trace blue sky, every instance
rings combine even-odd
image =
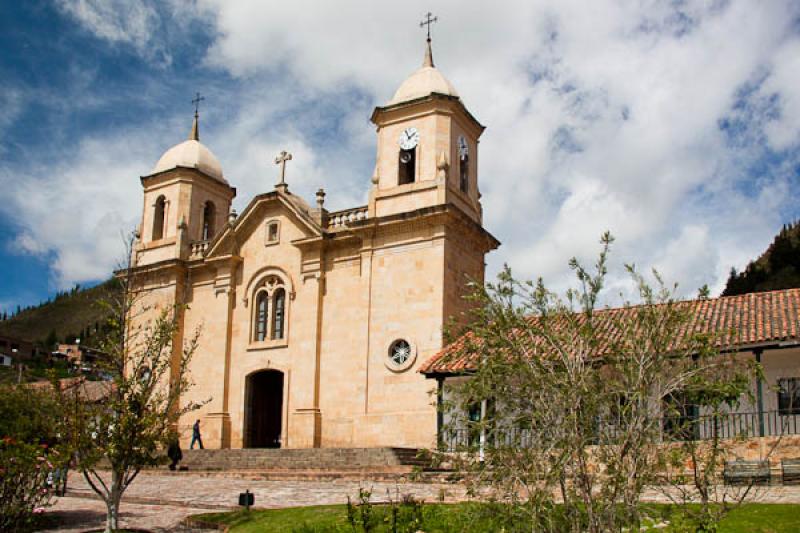
[[[504,244],[487,259],[492,273],[506,261],[523,277],[543,276],[556,289],[568,284],[567,260],[574,255],[590,261],[605,228],[617,235],[615,261],[656,267],[690,295],[704,282],[719,291],[731,266],[739,268],[765,248],[782,223],[800,217],[800,6],[790,1],[629,2],[497,2],[492,4],[443,1],[433,6],[412,0],[401,5],[345,1],[336,3],[199,0],[139,1],[58,0],[50,2],[5,3],[0,9],[0,211],[0,309],[36,303],[57,290],[104,279],[122,255],[122,233],[136,226],[142,208],[139,176],[147,174],[164,151],[185,138],[190,127],[193,93],[202,92],[201,140],[219,157],[228,180],[239,190],[235,206],[240,212],[254,194],[270,189],[275,179],[274,155],[283,148],[295,153],[288,175],[292,190],[311,199],[318,186],[328,190],[327,205],[334,210],[365,202],[374,161],[375,135],[368,118],[374,106],[383,104],[422,60],[424,33],[416,24],[430,8],[441,20],[433,27],[435,63],[457,88],[469,110],[488,128],[481,141],[479,178],[486,225]],[[625,277],[612,272],[611,290],[630,288]]]

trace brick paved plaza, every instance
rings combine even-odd
[[[446,501],[455,501],[463,498],[464,492],[460,486],[438,484],[377,482],[337,481],[277,481],[251,480],[226,476],[178,475],[147,472],[140,474],[125,494],[121,508],[123,526],[144,528],[156,531],[174,531],[184,517],[192,514],[236,508],[239,493],[248,489],[255,494],[256,507],[271,508],[345,503],[347,496],[357,496],[359,487],[372,488],[374,499],[385,500],[388,489],[394,494],[399,487],[400,494],[411,493],[430,502],[439,500],[441,490],[445,491]],[[64,526],[57,531],[82,531],[86,529],[103,527],[105,518],[105,507],[102,501],[95,499],[94,494],[80,474],[70,472],[68,497],[60,498],[48,512],[63,520]]]
[[[352,481],[280,481],[252,480],[223,475],[207,476],[192,474],[180,474],[142,473],[127,491],[122,504],[122,525],[158,531],[181,531],[180,522],[188,515],[236,508],[239,493],[247,489],[255,494],[256,507],[274,508],[344,503],[348,495],[356,496],[360,487],[372,488],[374,500],[384,500],[388,490],[402,494],[410,493],[429,502],[438,502],[443,490],[446,502],[461,501],[465,496],[463,487],[451,484],[394,482]],[[55,530],[75,532],[104,527],[105,506],[93,493],[81,476],[73,471],[70,475],[68,496],[59,499],[48,512],[58,518],[62,526]],[[769,503],[800,503],[800,486],[754,487],[754,501]],[[649,490],[644,498],[651,501],[667,501],[657,490]]]

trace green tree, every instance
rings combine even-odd
[[[467,333],[451,357],[476,363],[470,378],[445,388],[445,435],[454,435],[466,453],[446,456],[463,475],[471,493],[495,498],[510,505],[500,507],[509,513],[508,530],[600,532],[642,527],[647,518],[640,500],[644,487],[657,483],[675,453],[664,444],[664,402],[671,398],[685,398],[720,405],[747,390],[749,369],[741,367],[734,356],[720,354],[713,337],[687,333],[692,322],[691,307],[674,299],[675,287],[668,288],[654,271],[654,288],[631,266],[627,267],[640,301],[617,310],[597,310],[606,279],[608,254],[613,239],[606,233],[601,240],[602,250],[591,272],[574,259],[570,263],[578,284],[561,297],[547,290],[542,282],[518,281],[506,266],[496,282],[476,287],[471,299],[476,303]],[[728,396],[706,396],[703,391],[724,391]],[[703,504],[710,508],[710,497]]]
[[[46,349],[51,350],[55,348],[58,342],[56,331],[53,329],[51,329],[46,338],[44,344]]]
[[[97,368],[112,378],[106,385],[104,401],[88,401],[79,386],[62,391],[63,417],[72,446],[75,450],[78,467],[89,485],[105,502],[107,509],[106,532],[117,530],[119,523],[119,506],[125,491],[144,467],[165,462],[164,451],[175,436],[175,428],[180,417],[200,407],[197,403],[179,401],[191,386],[186,370],[197,346],[198,332],[181,346],[175,344],[180,306],[158,310],[150,308],[138,301],[135,294],[136,275],[129,262],[118,272],[119,288],[106,302],[110,318],[97,341],[97,348],[106,355],[97,361]],[[144,315],[155,313],[155,319],[144,321]],[[100,469],[102,463],[110,472],[104,476]]]
[[[710,289],[707,284],[705,284],[699,288],[697,298],[703,300],[710,298]]]

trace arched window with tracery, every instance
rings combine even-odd
[[[253,341],[258,342],[282,340],[286,338],[287,310],[287,290],[284,281],[278,275],[269,275],[257,284],[254,290],[253,331]]]
[[[261,291],[257,293],[256,304],[256,319],[254,340],[260,342],[266,340],[268,319],[268,306],[269,296],[266,291]]]
[[[152,234],[152,240],[161,240],[164,236],[164,227],[165,217],[166,199],[162,194],[157,199],[154,205],[153,225]]]
[[[207,201],[204,206],[203,211],[203,222],[201,240],[207,240],[212,238],[214,234],[214,225],[215,207],[212,201]]]
[[[273,297],[273,305],[272,338],[274,340],[284,338],[285,299],[286,297],[286,292],[284,288],[279,288],[275,290]]]

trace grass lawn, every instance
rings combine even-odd
[[[783,532],[800,532],[800,505],[794,504],[760,504],[752,503],[745,505],[731,513],[722,524],[719,529],[720,533],[735,533],[758,532],[762,533]]]
[[[223,523],[232,526],[231,531],[235,533],[256,532],[284,532],[305,533],[352,532],[345,505],[334,505],[267,510],[241,511],[199,515],[194,517],[209,522]],[[800,531],[800,505],[784,504],[762,504],[750,503],[730,513],[720,526],[719,533],[767,533]],[[427,533],[466,532],[484,533],[500,529],[491,514],[483,511],[479,504],[428,504],[423,507],[423,521],[421,529]],[[377,526],[373,531],[380,532],[388,531],[389,507],[376,505],[372,507],[371,523]],[[668,512],[667,506],[652,506],[661,512]],[[675,530],[666,528],[654,530],[661,532]]]

